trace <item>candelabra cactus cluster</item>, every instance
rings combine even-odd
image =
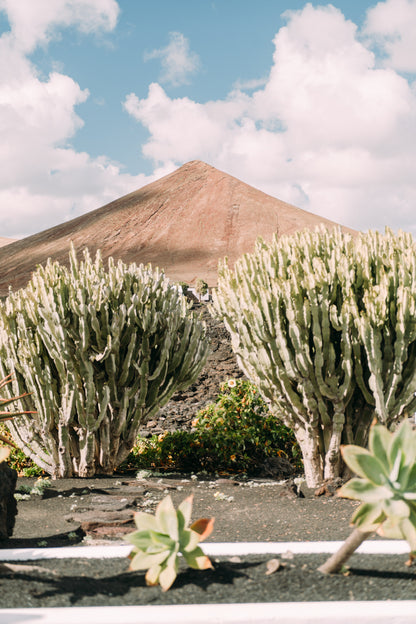
[[[259,239],[253,253],[244,255],[231,271],[226,261],[220,264],[218,286],[213,295],[213,313],[223,320],[232,338],[232,346],[241,367],[249,379],[259,387],[275,415],[294,431],[302,451],[307,482],[311,487],[341,474],[345,467],[341,460],[340,443],[366,446],[370,426],[374,416],[388,427],[416,408],[416,245],[410,234],[368,232],[353,237],[338,230],[322,230],[304,231],[291,236],[275,237],[269,245]]]
[[[197,378],[205,362],[208,350],[204,324],[196,318],[177,286],[170,283],[161,272],[147,267],[117,263],[110,258],[106,269],[99,253],[93,261],[87,250],[79,263],[72,248],[69,268],[52,261],[37,269],[26,288],[11,294],[0,307],[0,374],[13,373],[13,393],[29,392],[30,396],[21,397],[18,403],[22,410],[37,410],[37,418],[22,417],[9,425],[14,440],[28,456],[53,477],[88,476],[111,473],[127,456],[135,442],[139,426],[159,410],[170,398],[174,392],[185,388]]]

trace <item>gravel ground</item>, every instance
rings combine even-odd
[[[292,555],[292,559],[280,557],[281,567],[274,573],[266,576],[268,557],[252,556],[214,559],[214,570],[194,571],[181,565],[181,569],[175,582],[168,592],[163,592],[160,587],[146,587],[143,572],[128,572],[128,561],[123,559],[88,560],[84,559],[59,560],[55,559],[25,563],[28,567],[0,577],[0,608],[151,605],[305,601],[366,600],[411,600],[415,598],[416,580],[416,569],[405,567],[406,556],[353,555],[347,576],[342,574],[327,576],[315,571],[327,555]]]

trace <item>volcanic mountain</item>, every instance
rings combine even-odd
[[[252,251],[256,237],[261,236],[270,240],[274,232],[286,235],[305,228],[313,228],[321,223],[332,228],[336,223],[302,210],[268,195],[223,172],[199,161],[191,161],[170,174],[104,206],[72,220],[12,243],[0,249],[0,296],[7,295],[9,284],[15,290],[26,285],[37,265],[42,264],[49,258],[66,264],[71,241],[78,252],[87,247],[92,255],[100,248],[104,261],[110,256],[127,262],[150,264],[164,269],[167,276],[174,280],[193,283],[200,277],[211,286],[216,285],[218,260],[227,256],[231,265],[244,253]]]
[[[0,247],[7,245],[13,242],[18,239],[13,239],[4,237],[0,237]]]

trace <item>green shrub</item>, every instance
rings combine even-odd
[[[16,470],[19,475],[26,477],[36,477],[44,475],[44,471],[38,466],[19,449],[11,448],[10,453],[8,460],[8,464],[11,468]]]
[[[135,468],[154,468],[187,472],[207,471],[213,473],[217,472],[257,474],[266,459],[276,457],[287,457],[296,469],[302,470],[301,453],[292,432],[270,414],[267,406],[254,385],[244,380],[230,380],[221,385],[217,401],[198,412],[193,422],[194,431],[178,431],[163,434],[147,439],[139,438],[124,467]]]
[[[225,261],[219,268],[218,287],[214,292],[212,309],[231,334],[233,349],[246,376],[258,386],[263,396],[270,400],[270,408],[277,418],[293,429],[302,451],[307,483],[312,488],[324,480],[344,476],[345,466],[341,460],[340,444],[366,445],[370,426],[374,418],[389,428],[416,409],[416,244],[411,235],[402,232],[396,235],[389,230],[383,235],[377,232],[360,233],[353,237],[338,230],[322,230],[314,232],[305,230],[292,236],[275,237],[269,245],[259,239],[253,253],[241,257],[230,270]]]
[[[159,270],[133,264],[128,266],[110,258],[106,269],[98,252],[94,262],[85,250],[83,262],[78,261],[72,248],[69,268],[52,261],[37,269],[27,287],[10,295],[0,307],[0,375],[13,374],[11,394],[31,393],[16,402],[19,410],[36,409],[36,417],[23,415],[9,424],[13,439],[26,455],[53,477],[90,476],[97,474],[111,474],[128,455],[135,441],[139,427],[166,403],[175,391],[184,389],[197,378],[204,364],[208,350],[204,324],[196,318],[179,287],[169,282]]]

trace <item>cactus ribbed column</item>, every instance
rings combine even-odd
[[[225,261],[220,264],[217,290],[213,294],[213,313],[223,320],[231,336],[233,349],[242,369],[250,380],[258,386],[277,417],[294,430],[302,451],[308,485],[312,487],[343,474],[340,443],[366,444],[370,426],[374,416],[388,427],[416,409],[416,246],[411,235],[371,232],[352,237],[338,230],[330,231],[322,229],[314,232],[305,230],[292,236],[275,237],[269,245],[258,239],[254,252],[239,259],[232,271]]]
[[[72,248],[69,269],[51,261],[36,271],[26,288],[11,294],[0,308],[0,371],[5,374],[14,373],[13,391],[32,393],[22,400],[21,409],[36,409],[37,417],[24,417],[10,426],[14,440],[36,463],[54,477],[89,476],[96,474],[110,474],[127,456],[134,444],[139,426],[157,412],[170,398],[175,391],[184,389],[197,378],[206,360],[208,349],[204,325],[192,312],[179,286],[169,282],[161,271],[142,266],[129,265],[109,259],[107,271],[99,253],[93,261],[86,250],[80,263]]]

